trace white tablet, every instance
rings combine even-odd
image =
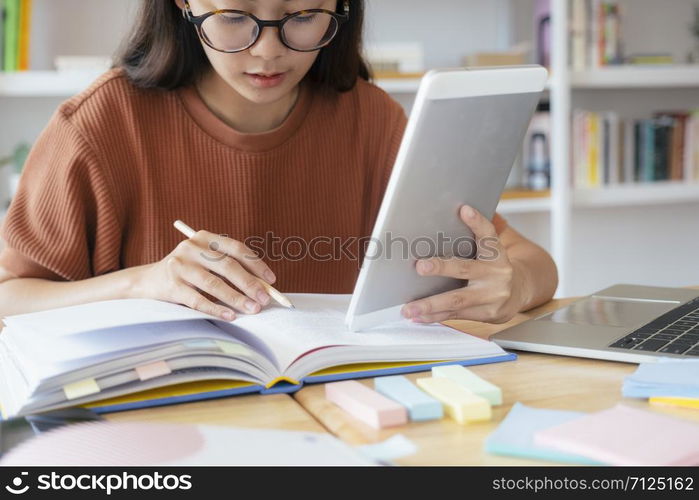
[[[346,318],[350,330],[361,330],[400,318],[400,309],[405,303],[463,286],[463,282],[452,278],[419,276],[414,268],[418,259],[437,255],[473,258],[475,254],[473,235],[458,217],[459,206],[469,204],[488,217],[492,217],[547,79],[547,71],[539,66],[518,67],[432,70],[423,76],[357,281]]]

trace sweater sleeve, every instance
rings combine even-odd
[[[96,155],[83,135],[59,108],[40,136],[29,155],[16,193],[2,227],[2,237],[6,244],[0,256],[0,266],[14,276],[62,280],[81,280],[119,268],[119,236],[117,216]]]

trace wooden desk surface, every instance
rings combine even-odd
[[[136,410],[113,413],[105,416],[108,420],[118,422],[143,421],[157,422],[219,425],[300,431],[327,432],[324,428],[292,398],[287,394],[261,395],[249,395]]]
[[[378,431],[354,419],[325,399],[323,384],[306,386],[293,396],[297,401],[332,433],[350,444],[364,444],[384,440],[396,434],[403,434],[419,447],[418,454],[396,461],[401,464],[447,465],[472,464],[505,465],[532,465],[544,463],[487,454],[484,450],[484,441],[509,411],[514,402],[519,402],[535,407],[589,412],[608,408],[622,400],[621,389],[623,378],[634,371],[638,365],[624,363],[520,352],[518,361],[468,367],[477,374],[503,388],[503,405],[494,408],[492,421],[462,426],[447,418],[431,422],[413,423],[395,428]],[[464,331],[485,337],[527,319],[569,304],[573,299],[554,301],[526,314],[521,314],[505,325],[492,325],[463,321],[453,321],[448,324]],[[699,411],[686,409],[653,407],[654,410],[699,421]],[[641,407],[649,407],[645,400],[624,399],[625,404]],[[430,375],[423,372],[407,375],[412,380]],[[371,387],[374,379],[366,379],[361,381]]]

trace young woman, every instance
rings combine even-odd
[[[256,313],[271,300],[258,280],[262,279],[284,292],[351,293],[362,260],[360,241],[370,234],[406,123],[402,107],[369,81],[369,72],[360,55],[363,0],[144,0],[132,32],[115,65],[86,91],[61,105],[31,151],[15,198],[3,226],[4,249],[0,255],[0,316],[108,299],[145,297],[179,303],[230,320],[237,312]],[[501,322],[552,297],[557,281],[555,266],[546,252],[513,230],[497,214],[492,222],[465,205],[459,215],[478,238],[497,237],[496,258],[487,260],[427,259],[418,263],[415,271],[423,275],[444,275],[468,280],[468,287],[407,304],[403,315],[421,323],[456,318]],[[184,239],[171,225],[178,218],[199,230],[192,239]]]

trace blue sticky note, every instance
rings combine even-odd
[[[389,376],[375,378],[375,390],[388,398],[393,400],[406,407],[411,421],[423,421],[439,419],[443,417],[443,407],[441,403],[424,392],[412,383],[405,376]]]
[[[635,372],[625,378],[622,390],[623,396],[641,398],[669,396],[676,397],[699,398],[699,359],[686,359],[660,358],[657,362],[640,364]]]
[[[599,463],[584,457],[560,452],[539,446],[534,445],[534,433],[579,418],[586,414],[577,412],[530,408],[520,403],[516,403],[495,431],[486,439],[485,448],[488,453],[566,463],[589,465],[598,465]]]

